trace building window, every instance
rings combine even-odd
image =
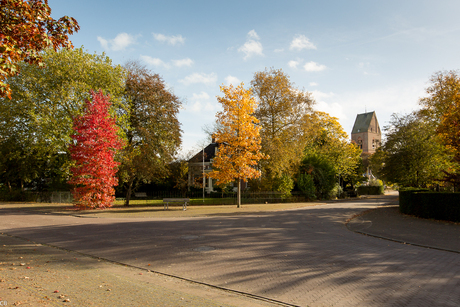
[[[375,139],[373,139],[372,142],[372,148],[375,149]]]

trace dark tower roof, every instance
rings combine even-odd
[[[372,118],[377,115],[375,115],[375,111],[374,111],[366,113],[360,114],[357,115],[353,128],[352,133],[353,134],[362,132],[366,132],[370,129],[369,128]]]

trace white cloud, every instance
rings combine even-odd
[[[318,83],[314,82],[310,82],[309,85],[313,87],[316,86],[318,86]]]
[[[251,57],[255,55],[258,55],[263,56],[263,48],[262,44],[258,41],[260,39],[256,32],[252,29],[248,34],[248,38],[245,44],[238,49],[239,52],[243,52],[245,55],[244,59],[246,60]]]
[[[109,49],[108,42],[107,40],[99,36],[98,35],[97,39],[100,43],[104,50],[105,49]]]
[[[179,67],[187,66],[190,67],[194,64],[194,61],[189,58],[185,58],[187,59],[175,60],[171,61],[173,62],[174,66]]]
[[[186,85],[188,85],[198,83],[202,83],[208,85],[215,83],[217,80],[217,75],[213,73],[209,74],[199,73],[194,73],[178,81]]]
[[[316,72],[325,70],[327,67],[324,65],[317,64],[317,63],[312,61],[310,62],[309,62],[304,65],[304,69],[309,72]]]
[[[117,51],[123,50],[130,45],[136,43],[136,38],[138,37],[125,33],[119,33],[114,39],[108,40],[98,36],[97,39],[100,43],[103,48],[106,49],[110,50]]]
[[[240,84],[241,82],[238,78],[230,75],[225,78],[225,83],[228,85],[232,85],[236,86]]]
[[[162,66],[166,68],[168,68],[171,66],[160,59],[159,58],[155,58],[148,56],[141,55],[140,58],[148,64],[154,66],[158,66],[156,67]]]
[[[280,48],[282,49],[275,49],[274,52],[276,53],[280,53],[284,51],[284,49]]]
[[[185,37],[184,39],[181,35],[171,36],[167,36],[162,34],[152,33],[155,39],[161,42],[165,42],[171,45],[180,45],[185,43]]]
[[[327,93],[315,90],[310,92],[312,93],[312,94],[316,101],[317,100],[321,100],[326,98],[330,98],[334,96],[335,96],[335,94],[331,92]]]
[[[210,101],[210,97],[208,93],[207,93],[203,91],[199,94],[193,93],[191,100],[195,102],[191,105],[191,107],[190,111],[193,113],[199,113],[203,111],[210,112],[216,112],[219,107],[219,105],[215,102]]]
[[[158,58],[154,58],[149,56],[141,55],[140,58],[148,64],[153,66],[169,68],[171,67],[171,63],[167,63],[162,60]],[[191,67],[194,63],[192,59],[186,58],[187,59],[176,60],[172,60],[172,65],[173,65],[177,67],[182,67],[186,66]]]
[[[296,35],[290,45],[290,50],[295,50],[299,51],[303,49],[317,49],[317,47],[311,42],[309,40],[306,36],[302,35]]]
[[[292,60],[288,62],[288,66],[292,68],[297,68],[297,67],[299,64],[299,62],[297,61]]]
[[[199,94],[193,93],[192,98],[194,100],[206,100],[210,99],[209,93],[208,95],[207,93],[203,91]]]
[[[250,30],[252,31],[248,32],[248,37],[251,39],[260,40],[260,38],[256,32],[255,30]]]

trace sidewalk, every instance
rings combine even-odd
[[[371,210],[352,219],[347,225],[348,229],[355,232],[390,240],[402,243],[460,253],[460,224],[451,222],[439,221],[419,218],[402,214],[399,211],[399,206],[395,204]]]
[[[207,307],[230,306],[254,306],[258,307],[269,306],[284,306],[277,304],[272,304],[242,295],[168,276],[154,273],[147,270],[115,263],[80,254],[80,253],[34,243],[27,240],[0,234],[0,306],[188,306],[203,306]]]

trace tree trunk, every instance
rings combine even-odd
[[[134,176],[130,178],[127,185],[127,189],[126,193],[125,202],[124,206],[129,206],[129,204],[132,192],[132,189],[134,181]]]
[[[238,179],[238,183],[237,198],[237,208],[241,208],[241,181],[242,180]]]

